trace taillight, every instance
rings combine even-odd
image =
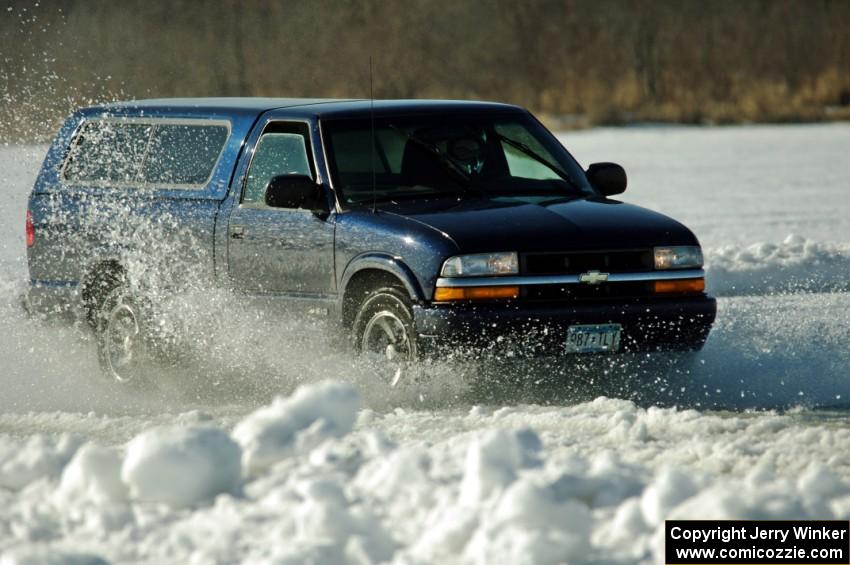
[[[31,212],[28,210],[26,214],[26,241],[27,247],[32,247],[35,242],[35,231]]]

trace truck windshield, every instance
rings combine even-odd
[[[511,114],[507,115],[460,115],[375,117],[374,132],[369,118],[331,120],[323,122],[323,133],[327,144],[330,171],[342,204],[349,207],[380,201],[392,201],[449,196],[463,197],[469,194],[485,196],[550,196],[554,198],[587,196],[593,193],[580,166],[548,131],[529,116]]]

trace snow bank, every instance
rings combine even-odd
[[[174,506],[189,506],[209,500],[221,493],[238,493],[241,483],[241,451],[238,445],[223,431],[213,427],[159,427],[140,434],[129,443],[126,457],[121,468],[121,478],[126,483],[133,498],[140,501],[165,503]]]
[[[57,440],[41,434],[30,437],[23,445],[16,442],[0,437],[0,488],[18,490],[42,478],[54,478],[58,477],[65,465],[71,458],[81,442],[78,438],[63,434]]]
[[[310,562],[312,556],[319,554],[319,563],[376,563],[390,560],[396,548],[396,543],[388,533],[378,517],[346,493],[344,483],[337,478],[319,477],[300,480],[292,484],[292,493],[298,498],[285,517],[285,528],[292,533],[290,544],[277,544],[273,553],[273,562],[298,563]]]
[[[466,546],[464,556],[467,562],[485,564],[500,562],[520,564],[555,564],[585,559],[591,548],[589,541],[592,525],[592,515],[590,509],[578,501],[559,498],[551,487],[537,484],[527,478],[515,482],[505,490],[492,510],[483,512],[481,524]]]
[[[340,437],[352,430],[360,404],[359,394],[353,386],[346,383],[328,381],[312,386],[299,388],[292,397],[286,398],[279,397],[269,406],[252,413],[236,426],[232,435],[243,448],[243,463],[248,472],[257,472],[288,456],[308,451],[329,437]]]
[[[706,250],[707,285],[710,292],[719,296],[774,294],[778,293],[844,291],[850,289],[850,244],[827,243],[807,240],[802,236],[791,234],[780,243],[758,243],[747,246],[730,245]]]
[[[63,503],[71,504],[80,500],[86,500],[98,503],[105,503],[127,499],[127,487],[121,480],[121,457],[116,450],[92,444],[87,444],[78,450],[73,458],[65,468],[62,474],[57,496]]]
[[[461,502],[472,503],[484,499],[490,494],[510,484],[516,479],[519,469],[533,466],[538,463],[537,458],[542,445],[538,437],[532,430],[513,431],[493,430],[474,440],[467,453],[464,477],[461,486]]]
[[[30,564],[123,562],[368,563],[622,563],[653,564],[663,561],[663,527],[665,518],[845,519],[850,512],[850,469],[847,465],[850,430],[834,426],[814,427],[790,415],[715,415],[672,408],[642,408],[629,401],[604,398],[567,407],[525,406],[440,412],[401,410],[357,416],[358,393],[348,384],[327,382],[305,387],[243,418],[232,434],[254,454],[247,464],[253,473],[243,474],[241,449],[228,433],[191,413],[177,417],[178,426],[151,428],[128,442],[124,456],[118,448],[87,444],[77,450],[65,440],[3,440],[7,452],[27,453],[26,460],[53,462],[30,465],[13,489],[0,487],[0,563]]]

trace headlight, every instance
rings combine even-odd
[[[699,246],[677,246],[675,247],[658,247],[654,249],[654,265],[656,270],[692,268],[698,268],[703,266],[703,256]]]
[[[502,252],[500,253],[491,253],[464,255],[449,258],[444,262],[441,272],[442,277],[468,277],[518,274],[519,270],[517,252]]]

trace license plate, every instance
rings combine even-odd
[[[597,324],[593,325],[574,325],[568,327],[566,346],[566,353],[573,353],[612,352],[619,350],[621,330],[620,324]]]

